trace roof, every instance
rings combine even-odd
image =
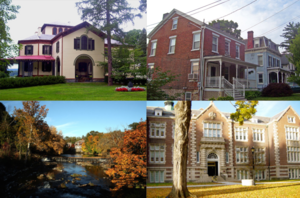
[[[281,64],[285,65],[289,64],[288,56],[289,57],[292,55],[288,54],[282,54],[281,59]]]
[[[161,26],[162,26],[175,14],[177,14],[199,25],[205,25],[206,28],[224,35],[227,37],[232,39],[233,40],[240,42],[240,43],[245,45],[244,41],[241,39],[239,39],[231,35],[230,34],[219,29],[204,23],[201,21],[176,9],[173,9],[156,27],[148,34],[148,38],[151,38],[154,34],[155,32],[159,30]]]
[[[23,41],[24,41],[27,40],[25,41],[32,40],[49,40],[49,41],[53,39],[56,35],[51,35],[41,34],[40,36],[36,35],[33,35],[22,40]]]
[[[51,26],[66,27],[72,27],[74,26],[66,23],[60,22],[50,22],[52,23],[47,23],[43,24],[42,28],[41,26],[41,31],[43,31],[43,29],[47,26]]]
[[[55,60],[52,56],[40,55],[39,56],[35,55],[36,56],[20,56],[12,58],[7,58],[10,60],[14,60],[12,59],[19,60],[34,60],[49,61],[55,61]]]

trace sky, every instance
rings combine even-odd
[[[66,23],[70,23],[70,25],[77,25],[83,22],[76,6],[75,7],[75,3],[83,0],[12,0],[12,5],[20,5],[21,7],[18,14],[16,14],[16,19],[8,21],[9,31],[14,44],[17,44],[18,40],[22,40],[35,34],[38,29],[38,27],[42,27],[44,23],[59,22]],[[125,32],[135,29],[141,29],[146,28],[147,19],[145,18],[147,17],[146,13],[142,13],[142,18],[134,18],[134,25],[130,22],[129,22],[121,26]],[[138,8],[139,4],[139,0],[127,0],[131,7]],[[11,68],[12,69],[17,69],[16,65]],[[135,14],[140,12],[139,10],[134,12]]]
[[[290,105],[291,105],[296,112],[300,115],[300,102],[298,101],[259,101],[257,108],[257,113],[254,115],[259,116],[271,117],[279,113],[284,110]],[[235,111],[235,109],[232,104],[236,103],[234,101],[230,103],[229,101],[214,101],[215,104],[218,109],[222,112],[226,112],[230,113]],[[210,103],[210,101],[193,101],[192,104],[192,109],[198,109],[203,108],[203,109],[207,108]],[[147,101],[147,106],[160,107],[164,107],[164,101]],[[175,103],[174,106],[177,102],[177,101],[173,102]]]
[[[247,31],[254,30],[254,37],[261,36],[263,35],[270,39],[277,44],[280,44],[284,39],[280,36],[283,32],[284,27],[290,22],[294,21],[295,23],[300,21],[300,0],[207,0],[203,1],[197,0],[186,0],[182,1],[166,0],[149,0],[147,6],[147,30],[148,34],[157,25],[151,25],[161,21],[164,13],[168,13],[175,8],[185,13],[194,10],[203,6],[209,5],[201,9],[188,13],[188,14],[197,19],[203,21],[204,19],[206,23],[212,20],[218,19],[218,18],[236,22],[240,26],[237,28],[242,30],[241,36],[245,39],[247,38]],[[275,16],[251,28],[250,27],[273,15]],[[249,5],[223,18],[220,18],[246,5]],[[281,26],[268,34],[267,32],[279,26]],[[214,5],[215,7],[208,9],[206,9]],[[274,15],[277,11],[279,14]],[[295,2],[296,4],[290,5]],[[287,8],[280,12],[284,8]]]
[[[54,126],[60,131],[62,131],[64,136],[73,136],[80,137],[91,131],[108,132],[108,129],[116,130],[117,129],[124,130],[124,128],[129,128],[128,125],[134,122],[140,122],[141,120],[146,120],[146,101],[76,101],[40,101],[40,105],[45,105],[49,110],[45,120],[49,126]],[[1,101],[5,106],[7,111],[12,114],[15,106],[18,109],[23,108],[22,101]]]

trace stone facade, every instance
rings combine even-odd
[[[300,119],[298,115],[291,106],[273,117],[268,117],[254,116],[250,121],[246,120],[242,126],[230,119],[230,114],[221,112],[217,108],[212,102],[206,109],[192,110],[192,115],[189,132],[189,137],[187,167],[187,177],[188,181],[206,182],[212,181],[209,176],[217,175],[226,180],[236,180],[252,178],[253,172],[253,156],[254,158],[256,179],[262,180],[276,178],[300,178]],[[148,138],[147,136],[148,147],[147,160],[148,178],[147,182],[165,182],[172,181],[172,172],[173,166],[172,159],[173,155],[174,133],[174,110],[168,110],[161,108],[147,107]],[[255,148],[254,157],[251,151],[252,146]],[[155,113],[159,110],[163,110],[161,115]]]

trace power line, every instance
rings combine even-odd
[[[223,16],[213,20],[216,20],[217,20],[225,17],[240,10],[244,8],[245,7],[246,7],[251,4],[255,2],[256,1],[258,0],[254,0],[254,1],[236,10],[228,14]],[[214,21],[212,20],[208,22],[208,23],[212,21]]]
[[[261,23],[274,16],[282,11],[286,9],[294,4],[300,0],[298,0],[294,2],[285,8],[277,12],[271,16],[254,25],[240,32],[243,32]]]

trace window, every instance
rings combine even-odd
[[[199,62],[191,62],[191,73],[196,74],[198,74],[199,70]]]
[[[149,171],[150,177],[150,183],[164,183],[164,171]]]
[[[237,43],[236,48],[236,58],[239,59],[240,57],[240,47]]]
[[[296,179],[300,178],[300,169],[289,169],[289,178],[292,179]]]
[[[52,47],[49,45],[43,45],[43,54],[48,54],[48,55],[52,54]]]
[[[276,67],[276,60],[277,59],[273,58],[272,66],[275,67]]]
[[[277,67],[280,67],[280,60],[277,59]]]
[[[230,40],[225,39],[225,55],[229,56],[230,54]]]
[[[165,163],[165,145],[161,144],[150,144],[150,163],[156,163],[160,164],[161,163]]]
[[[29,62],[27,61],[25,62],[24,63],[24,71],[27,72],[29,71]]]
[[[74,39],[74,49],[80,49],[80,39]]]
[[[285,127],[286,135],[286,139],[289,140],[299,140],[298,128],[294,127],[287,126]]]
[[[191,92],[185,92],[185,100],[190,101],[191,101],[192,94],[191,93]]]
[[[86,50],[87,48],[87,37],[86,36],[82,36],[81,39],[81,49]]]
[[[197,155],[197,163],[200,163],[200,152],[198,150]]]
[[[288,153],[288,162],[300,162],[299,155],[300,152],[299,147],[289,147],[291,146],[287,147]]]
[[[247,170],[237,170],[237,179],[240,180],[244,179],[248,179],[249,173]]]
[[[148,66],[149,70],[148,77],[148,81],[152,80],[154,71],[154,63],[149,63]]]
[[[169,53],[170,54],[176,53],[175,52],[175,47],[176,41],[176,37],[174,38],[175,37],[170,37]]]
[[[248,161],[248,148],[246,147],[236,147],[236,162],[239,163],[247,163]]]
[[[255,164],[258,164],[265,163],[265,148],[255,148],[254,156],[255,162]]]
[[[271,67],[272,67],[272,57],[270,56],[268,56],[268,66]]]
[[[25,48],[25,55],[33,55],[33,45],[26,45]]]
[[[258,64],[259,66],[263,66],[263,56],[262,55],[258,55]]]
[[[204,137],[221,137],[221,123],[205,122],[204,123]]]
[[[50,72],[52,69],[51,68],[52,66],[50,61],[46,61],[48,62],[42,62],[42,71],[46,72]]]
[[[153,138],[165,138],[165,132],[166,124],[164,123],[151,123],[150,128],[150,137]]]
[[[151,48],[150,56],[155,56],[157,43],[157,40],[153,40],[155,41],[152,41]]]
[[[53,29],[53,35],[56,35],[57,33],[57,28],[55,26]]]
[[[89,41],[88,44],[88,49],[90,50],[94,50],[94,40],[92,39],[87,40]]]
[[[266,179],[265,175],[265,171],[263,170],[256,170],[255,173],[255,179],[258,180],[262,180]]]
[[[229,163],[229,152],[226,152],[226,163]]]
[[[213,35],[212,46],[212,52],[218,53],[218,35],[214,35],[213,33],[214,37]]]
[[[79,62],[78,64],[78,68],[79,72],[87,72],[87,63],[85,62]]]
[[[200,33],[197,33],[193,34],[193,50],[197,50],[200,49]]]
[[[264,130],[262,129],[253,129],[253,141],[256,142],[264,142]]]
[[[258,83],[263,83],[263,73],[258,73]]]
[[[248,141],[248,129],[246,128],[240,127],[236,127],[235,130],[235,134],[236,140],[243,141]]]
[[[295,117],[290,116],[286,117],[288,118],[288,122],[291,123],[295,123]]]
[[[56,45],[56,53],[59,53],[59,42],[57,42]]]
[[[178,19],[178,17],[174,18],[173,17],[172,30],[177,29]]]

